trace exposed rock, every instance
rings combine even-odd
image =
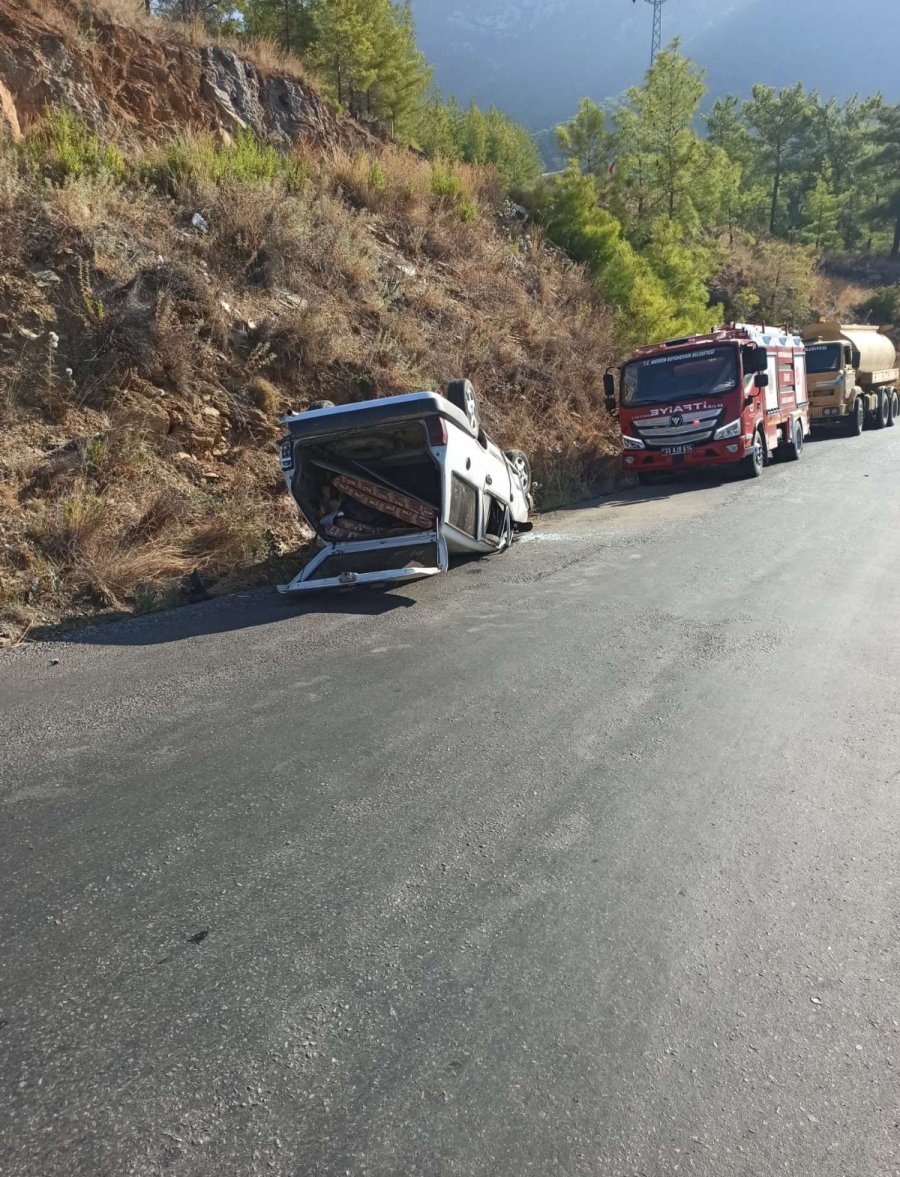
[[[299,138],[313,138],[320,140],[329,136],[330,111],[315,92],[292,79],[284,77],[270,77],[265,80],[263,95],[268,131],[291,142]]]
[[[98,9],[91,13],[91,39],[85,38],[63,21],[49,19],[34,9],[23,10],[19,0],[0,0],[0,128],[7,125],[15,138],[51,104],[64,105],[93,127],[114,126],[137,140],[169,135],[172,127],[210,130],[226,143],[245,128],[287,146],[302,139],[324,146],[370,143],[376,135],[329,107],[311,86],[292,77],[267,75],[232,49],[218,45],[198,46],[174,37],[162,44],[139,26],[115,22]],[[93,42],[102,47],[102,53],[93,52]]]
[[[201,96],[216,106],[219,117],[230,131],[252,130],[259,134],[264,125],[264,115],[259,96],[259,76],[255,68],[232,51],[219,46],[209,46],[201,50]]]
[[[5,123],[13,139],[20,139],[22,134],[16,109],[12,95],[6,85],[0,80],[0,121]]]

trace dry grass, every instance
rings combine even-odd
[[[147,14],[143,0],[20,0],[21,5],[60,33],[75,34],[89,39],[96,36],[97,25],[103,23],[134,30],[143,37],[164,45],[181,44],[193,46],[222,45],[233,50],[254,64],[261,72],[290,77],[302,82],[315,82],[313,75],[296,55],[287,53],[270,38],[243,38],[213,34],[199,21],[188,22],[164,21]]]
[[[466,374],[479,391],[485,425],[501,445],[529,452],[544,504],[564,502],[605,484],[614,447],[611,424],[601,407],[600,377],[614,355],[612,321],[583,275],[535,236],[511,241],[494,224],[495,176],[469,168],[442,169],[392,147],[314,152],[308,145],[279,161],[236,145],[224,162],[210,137],[184,135],[176,146],[129,144],[124,173],[84,171],[50,187],[16,148],[0,144],[0,234],[6,243],[0,273],[0,410],[0,608],[9,638],[25,625],[112,609],[148,609],[183,597],[187,575],[197,569],[213,592],[274,579],[276,566],[309,541],[280,479],[276,451],[279,415],[325,396],[339,402],[432,387]],[[190,224],[197,210],[208,220],[207,232]]]

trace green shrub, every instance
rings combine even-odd
[[[900,323],[900,283],[878,288],[866,299],[854,307],[854,314],[865,321],[882,325],[895,324]]]
[[[235,180],[243,184],[269,186],[281,181],[292,191],[303,186],[309,177],[309,170],[305,165],[248,131],[243,131],[229,144],[217,145],[210,136],[185,137],[171,141],[145,158],[140,165],[140,173],[144,181],[173,194],[184,188],[194,188],[204,183],[221,184],[228,180]]]
[[[476,220],[478,215],[478,208],[476,202],[468,195],[460,178],[457,174],[436,164],[432,169],[431,180],[431,192],[444,202],[456,208],[461,220],[466,223]]]
[[[117,148],[103,143],[79,117],[61,108],[51,107],[46,110],[38,131],[26,141],[24,150],[33,162],[48,168],[53,178],[58,181],[89,175],[109,174],[118,179],[124,179],[126,172],[125,160]]]

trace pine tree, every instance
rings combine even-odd
[[[794,87],[777,91],[770,86],[757,85],[753,87],[752,99],[745,104],[743,113],[748,125],[755,133],[765,155],[771,177],[769,231],[774,234],[778,226],[781,191],[786,172],[793,166],[803,132],[810,130],[818,96],[807,94],[801,82]]]
[[[569,162],[574,160],[584,173],[599,176],[607,171],[614,152],[615,136],[607,127],[605,112],[588,97],[580,100],[577,114],[568,122],[556,128],[556,138],[559,147]]]
[[[230,31],[235,22],[237,6],[227,0],[151,0],[150,11],[165,18],[186,23],[199,22],[212,31]]]
[[[348,107],[352,113],[363,113],[362,98],[375,80],[374,62],[375,58],[374,27],[369,0],[318,0],[315,10],[316,37],[314,61],[323,74],[326,85],[337,102]],[[380,7],[384,0],[375,0],[375,6]]]
[[[900,104],[883,107],[878,113],[876,126],[872,134],[872,141],[876,149],[872,162],[872,175],[878,196],[871,213],[871,221],[877,225],[887,225],[892,231],[891,258],[900,257]]]
[[[839,225],[842,201],[833,191],[831,179],[831,167],[827,163],[823,172],[818,175],[814,186],[807,196],[804,208],[800,236],[804,244],[812,245],[819,252],[840,249],[842,241]]]
[[[243,16],[245,33],[252,37],[265,37],[274,40],[287,52],[303,56],[316,41],[316,24],[313,0],[243,0],[240,6]]]
[[[703,72],[681,54],[676,40],[670,48],[659,54],[647,74],[644,86],[632,88],[628,93],[628,105],[618,118],[624,156],[630,156],[630,175],[638,190],[638,219],[653,218],[660,215],[688,223],[697,221],[689,193],[689,182],[699,143],[693,124],[706,90]]]
[[[542,165],[535,141],[530,132],[493,106],[485,113],[474,102],[463,112],[453,95],[447,104],[442,103],[439,95],[435,90],[422,105],[419,112],[416,142],[429,158],[494,165],[505,188],[531,189],[540,177]]]
[[[695,302],[689,276],[685,280],[685,306],[680,306],[669,295],[662,280],[646,259],[638,254],[624,236],[621,223],[599,204],[593,178],[582,173],[574,161],[562,175],[553,179],[539,192],[538,213],[550,238],[574,259],[586,265],[599,289],[617,311],[618,332],[624,345],[710,327],[713,314],[706,306],[705,291],[699,307]],[[686,276],[685,261],[669,255],[667,261],[673,274],[680,267]]]
[[[375,80],[367,95],[367,111],[399,138],[407,140],[414,134],[417,114],[431,81],[431,71],[416,44],[413,20],[409,0],[399,4],[384,4],[378,10],[379,17],[374,40],[374,64]]]
[[[310,56],[322,72],[331,94],[354,115],[376,119],[403,139],[411,137],[415,130],[417,112],[425,97],[430,80],[430,72],[416,44],[411,9],[407,2],[396,4],[388,0],[314,0],[315,38]]]

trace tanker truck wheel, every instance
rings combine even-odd
[[[890,421],[890,406],[891,398],[889,393],[882,389],[878,392],[877,406],[875,411],[873,424],[876,429],[881,429],[886,427]]]
[[[865,410],[861,397],[854,402],[848,421],[848,436],[860,436],[864,430],[865,420]]]
[[[890,397],[890,417],[888,423],[890,427],[894,426],[900,413],[900,395],[896,390],[892,390]]]

